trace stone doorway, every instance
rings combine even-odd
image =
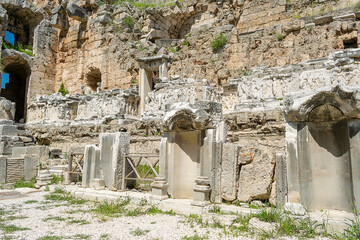
[[[308,210],[313,211],[325,209],[333,209],[351,212],[358,211],[360,207],[355,204],[360,200],[360,195],[358,190],[360,175],[359,167],[360,161],[359,155],[360,151],[359,131],[360,127],[358,101],[356,94],[359,89],[355,86],[345,86],[343,87],[328,88],[314,92],[290,95],[285,98],[286,109],[285,113],[287,124],[286,130],[287,156],[287,162],[288,202],[300,203]]]

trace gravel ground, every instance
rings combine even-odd
[[[105,217],[90,210],[95,208],[94,203],[90,202],[78,205],[69,203],[65,201],[53,201],[45,200],[44,196],[49,192],[37,192],[24,195],[14,195],[13,198],[0,198],[0,216],[3,220],[0,219],[0,235],[0,239],[204,239],[254,239],[249,237],[236,237],[231,234],[226,234],[222,228],[210,227],[203,227],[199,224],[189,221],[188,217],[179,215],[169,215],[161,214],[151,215],[111,217]],[[214,219],[218,222],[222,222],[231,221],[235,216],[225,216],[217,215],[211,217],[210,221]],[[13,225],[22,229],[16,229],[4,230],[4,226],[10,226]],[[131,203],[127,208],[137,208],[140,206],[135,206]]]

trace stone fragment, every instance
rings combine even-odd
[[[167,190],[169,186],[166,182],[166,179],[167,178],[159,176],[161,177],[156,177],[154,182],[151,184],[152,190],[152,198],[155,200],[163,200],[168,199],[168,195]]]
[[[94,179],[98,179],[101,178],[101,172],[100,153],[100,149],[95,145],[88,145],[85,147],[84,160],[83,174],[82,181],[82,186],[85,187],[89,187],[93,186],[93,183]]]
[[[264,155],[254,160],[251,164],[243,165],[240,170],[238,200],[242,202],[247,202],[251,201],[255,199],[262,200],[268,200],[270,196],[270,190],[273,179],[273,173],[274,165],[271,160],[266,153]]]
[[[16,136],[18,135],[18,131],[17,126],[13,125],[0,125],[0,135],[12,136]]]
[[[7,158],[4,156],[0,156],[0,183],[4,183],[6,182],[7,168]]]
[[[347,14],[339,16],[333,18],[334,21],[355,21],[356,19],[356,15],[353,13],[349,13],[351,14]]]
[[[125,188],[123,178],[123,169],[124,155],[129,153],[130,136],[129,133],[121,132],[116,133],[100,133],[100,142],[101,156],[100,154],[101,168],[103,173],[105,184],[110,190],[121,189]]]
[[[316,17],[314,20],[315,25],[320,25],[331,22],[333,21],[333,17],[330,15],[326,15],[328,16],[324,16]]]
[[[38,162],[39,160],[36,155],[28,155],[24,156],[24,180],[28,181],[37,176]]]
[[[284,211],[293,215],[301,216],[305,216],[307,213],[305,209],[302,204],[298,203],[286,203],[284,206]]]
[[[68,4],[66,9],[69,17],[79,21],[82,22],[87,22],[88,18],[88,16],[85,9],[75,4],[70,3]]]
[[[224,200],[228,201],[232,201],[236,200],[237,186],[237,184],[236,186],[239,169],[238,162],[238,146],[234,144],[230,143],[227,143],[223,144],[222,162],[221,187],[221,195]]]

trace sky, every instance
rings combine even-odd
[[[11,43],[13,46],[14,44],[14,40],[15,42],[14,36],[15,35],[11,33],[7,31],[6,31],[4,39],[5,41]],[[1,87],[3,89],[5,89],[5,84],[9,82],[9,75],[8,73],[4,73],[2,76]]]

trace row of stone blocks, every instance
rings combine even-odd
[[[100,133],[100,146],[92,145],[88,145],[85,147],[83,172],[82,181],[82,187],[93,187],[96,189],[102,189],[106,187],[111,190],[120,190],[125,188],[124,174],[125,169],[123,168],[125,155],[129,153],[130,139],[129,133],[123,132],[116,133]]]

